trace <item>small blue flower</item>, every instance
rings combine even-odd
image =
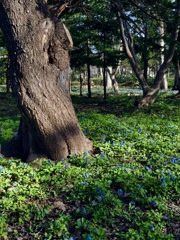
[[[85,135],[87,132],[87,130],[85,129],[83,131]]]
[[[105,137],[102,138],[102,143],[105,143]]]
[[[150,225],[149,228],[151,231],[154,230],[154,226],[152,225]]]
[[[3,172],[3,168],[4,167],[0,166],[0,172]]]
[[[169,168],[167,171],[170,176],[171,174],[171,170]]]
[[[73,236],[72,238],[71,236],[69,240],[74,240]]]
[[[165,183],[166,180],[163,176],[160,181],[162,182],[160,183]]]
[[[89,234],[88,233],[87,240],[93,240]]]
[[[101,188],[97,186],[96,189],[96,194],[100,194],[101,192]]]
[[[83,153],[84,157],[85,156],[89,154],[86,152]]]
[[[89,173],[85,173],[85,178],[88,178],[89,177]]]
[[[141,127],[139,130],[139,131],[141,134],[143,130],[142,129]]]
[[[172,157],[171,162],[173,164],[177,164],[179,160],[178,158]]]
[[[172,176],[170,178],[171,181],[176,181],[176,178]]]
[[[27,163],[22,164],[24,165],[25,168],[27,165]]]
[[[151,206],[152,208],[156,208],[157,206],[156,202],[153,200],[151,202]]]
[[[86,209],[84,206],[82,209],[82,212],[85,216],[87,214]]]
[[[83,186],[86,185],[86,181],[83,181],[82,184]]]
[[[68,170],[69,167],[67,162],[65,165],[66,170]]]
[[[14,134],[15,138],[17,136],[18,132],[15,131]]]
[[[52,160],[50,159],[48,159],[48,163],[51,164],[52,162]]]
[[[103,155],[105,154],[101,152],[100,157],[102,158],[106,157]]]
[[[0,159],[4,158],[2,157],[4,156],[0,155]]]
[[[124,193],[122,189],[118,189],[117,194],[120,196],[122,196]]]
[[[102,197],[100,195],[97,199],[98,202],[101,202],[102,201]]]
[[[130,203],[132,206],[136,206],[136,205],[135,201],[131,201]]]
[[[88,164],[91,163],[90,159],[87,159],[86,161]]]
[[[146,170],[149,171],[150,171],[150,169],[147,165]]]

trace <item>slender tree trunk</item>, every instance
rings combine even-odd
[[[89,62],[87,65],[87,73],[88,87],[88,96],[90,99],[92,95],[91,92],[91,76],[90,72],[91,74]]]
[[[143,98],[139,103],[138,107],[141,108],[145,106],[147,106],[154,102],[156,98],[163,80],[163,77],[169,66],[173,58],[176,47],[179,34],[180,15],[180,11],[179,0],[176,0],[175,3],[176,7],[176,11],[174,13],[175,15],[174,22],[172,22],[171,27],[171,32],[168,34],[171,34],[171,40],[169,43],[169,48],[162,64],[157,72],[154,82],[153,86],[151,88],[146,94]]]
[[[7,64],[6,77],[6,93],[9,94],[10,92],[10,82],[9,69],[9,61]]]
[[[179,96],[180,94],[180,65],[178,60],[175,64],[174,62],[175,69],[175,73],[174,82],[173,90],[175,90],[179,91],[178,95],[176,96]]]
[[[120,10],[118,5],[117,4],[118,14],[118,19],[120,27],[121,33],[122,42],[123,42],[126,54],[128,58],[132,68],[141,86],[143,91],[143,93],[144,97],[148,90],[149,89],[148,84],[144,76],[144,75],[143,71],[140,66],[135,55],[133,42],[132,39],[131,34],[127,27],[125,22],[123,22],[121,14],[121,8]],[[128,33],[128,40],[127,42],[125,31],[126,28],[126,33]]]
[[[165,58],[164,61],[157,72],[153,85],[140,102],[139,101],[138,107],[141,108],[145,106],[148,106],[152,104],[155,100],[157,96],[160,89],[161,83],[162,85],[163,77],[168,68],[170,63],[172,60],[176,46],[178,36],[179,32],[179,27],[177,26],[176,30],[175,28],[172,34],[172,40],[171,42]]]
[[[119,90],[118,82],[116,81],[116,77],[115,76],[119,69],[119,66],[114,69],[112,69],[112,66],[110,71],[109,67],[107,68],[106,69],[111,80],[112,86],[114,90],[114,92],[118,92]]]
[[[107,76],[106,79],[106,88],[108,89],[112,88],[112,82],[111,77],[109,73],[108,70],[110,71],[110,68],[112,72],[112,67],[108,67],[107,69],[106,67],[106,72],[109,74],[105,75]]]
[[[106,86],[106,63],[105,58],[105,54],[104,52],[103,61],[103,66],[104,64],[103,69],[103,84],[104,96],[104,100],[108,99],[107,98],[107,93],[106,89],[107,91]]]
[[[10,74],[12,90],[17,102],[18,107],[22,116],[22,120],[17,137],[2,149],[5,155],[9,155],[13,156],[14,146],[19,146],[19,151],[14,154],[23,157],[24,161],[30,161],[42,155],[54,160],[59,160],[79,151],[87,151],[92,149],[91,143],[83,134],[80,128],[69,94],[69,79],[70,75],[69,58],[69,50],[72,44],[70,35],[64,24],[59,21],[55,22],[49,17],[46,2],[48,1],[38,0],[27,1],[0,0],[0,26],[3,32],[6,42],[10,58]]]
[[[89,51],[89,39],[87,42],[87,56],[88,60],[87,67],[87,73],[88,87],[88,96],[90,99],[92,95],[91,92],[91,71],[89,61],[89,54],[90,56]]]
[[[159,29],[161,37],[160,41],[159,43],[161,48],[160,51],[159,66],[160,67],[164,61],[165,55],[164,57],[164,53],[165,43],[163,38],[164,36],[164,23],[162,22],[160,22],[160,26]],[[166,74],[164,74],[162,82],[160,88],[166,90],[168,90],[168,86]]]
[[[80,73],[80,96],[82,96],[82,87],[83,79]]]

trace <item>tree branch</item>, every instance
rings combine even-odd
[[[64,12],[68,11],[69,9],[83,1],[84,0],[60,0],[58,4],[55,6],[54,6],[51,8],[49,10],[51,14],[52,15],[58,18],[60,18]]]
[[[170,22],[166,20],[158,17],[153,14],[152,12],[148,12],[148,10],[147,10],[139,5],[139,4],[132,0],[129,0],[134,6],[143,12],[148,16],[151,18],[155,19],[156,21],[160,21],[165,23],[169,23]]]

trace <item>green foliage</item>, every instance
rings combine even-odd
[[[109,97],[109,104],[104,106],[98,98],[92,99],[73,97],[75,109],[79,109],[78,118],[84,132],[93,142],[95,149],[93,154],[85,152],[74,155],[59,162],[53,162],[49,159],[39,159],[30,164],[23,163],[17,160],[0,158],[0,238],[5,239],[31,238],[36,239],[91,239],[95,240],[118,239],[131,240],[146,239],[150,240],[169,239],[178,239],[180,230],[177,226],[179,217],[180,163],[180,156],[179,99],[173,100],[166,94],[162,93],[154,105],[143,110],[136,110],[132,103],[136,98],[123,95]],[[2,131],[14,131],[18,124],[17,119],[1,119]],[[1,143],[7,139],[5,134],[1,134]],[[81,107],[84,102],[82,113]]]
[[[74,9],[68,14],[63,17],[63,20],[67,25],[72,35],[74,43],[74,47],[71,53],[71,67],[76,68],[82,68],[85,64],[89,64],[102,67],[104,63],[103,54],[107,55],[105,58],[106,66],[117,66],[119,61],[120,56],[119,51],[119,35],[118,24],[115,13],[111,7],[110,2],[104,1],[105,2],[99,1],[89,1],[83,2],[79,8],[74,10]]]
[[[0,84],[5,84],[6,80],[7,64],[8,63],[7,50],[6,50],[4,41],[1,31],[0,32]]]
[[[19,118],[12,118],[12,119],[5,117],[0,117],[0,143],[2,143],[6,142],[6,141],[11,139],[16,135],[18,126],[19,124]]]

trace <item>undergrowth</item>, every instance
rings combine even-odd
[[[93,153],[86,152],[71,156],[59,162],[54,162],[49,159],[40,159],[30,164],[23,163],[17,160],[0,158],[0,239],[32,239],[103,240],[109,239],[128,240],[139,240],[180,239],[180,208],[179,204],[180,194],[180,111],[178,99],[173,99],[162,93],[153,106],[138,111],[133,105],[137,97],[124,95],[110,96],[105,104],[99,97],[93,99],[73,97],[74,105],[81,125],[85,135],[93,142],[95,149]],[[0,121],[0,143],[2,144],[16,134],[20,116],[1,116]]]

